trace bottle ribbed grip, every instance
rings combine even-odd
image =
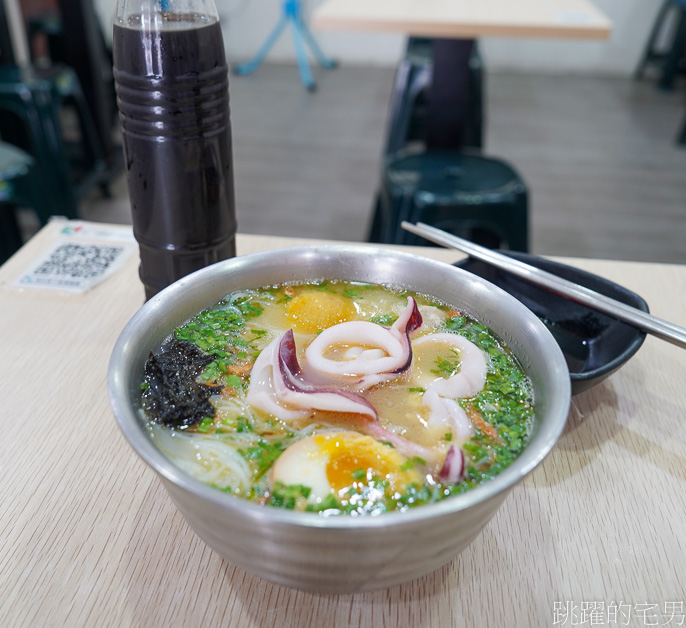
[[[115,70],[118,104],[122,129],[131,134],[155,137],[188,137],[211,134],[224,128],[229,124],[228,89],[228,75],[226,67],[220,67],[210,72],[204,73],[201,87],[196,76],[188,75],[183,77],[163,78],[140,77],[121,71]]]

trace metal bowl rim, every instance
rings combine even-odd
[[[295,247],[252,253],[220,262],[184,277],[159,293],[140,308],[124,327],[112,351],[108,372],[108,385],[111,406],[120,429],[135,452],[163,479],[182,489],[231,512],[263,521],[312,529],[365,530],[403,525],[453,514],[486,501],[509,489],[533,471],[553,448],[564,428],[571,398],[571,385],[564,357],[553,337],[538,318],[520,302],[500,288],[482,278],[450,264],[402,251],[376,248],[366,245],[336,245],[332,244]],[[536,436],[512,464],[484,484],[453,497],[403,512],[389,512],[379,516],[321,516],[317,514],[265,507],[213,488],[183,472],[156,447],[145,431],[138,415],[126,402],[126,376],[122,362],[135,329],[155,316],[155,312],[181,298],[189,285],[232,273],[275,256],[299,256],[316,254],[322,252],[338,255],[368,256],[372,253],[425,265],[450,268],[452,272],[497,292],[510,312],[522,317],[543,337],[548,349],[551,370],[556,372],[556,393],[555,416],[547,422],[545,432]],[[535,450],[532,446],[535,442],[539,445]]]

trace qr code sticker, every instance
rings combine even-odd
[[[107,269],[123,251],[123,247],[113,246],[87,245],[76,244],[63,244],[53,251],[52,255],[33,271],[37,276],[69,278],[75,279],[88,278],[104,274]]]
[[[16,285],[52,288],[78,292],[83,292],[93,287],[121,266],[132,249],[131,246],[121,245],[74,243],[73,242],[57,244],[36,261],[33,266],[16,281]]]

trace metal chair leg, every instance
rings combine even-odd
[[[16,208],[11,205],[0,201],[0,264],[4,263],[13,254],[23,245],[23,241],[19,225],[15,214]]]
[[[677,139],[677,143],[682,146],[686,146],[686,115],[683,120],[682,127],[679,135]]]
[[[299,13],[299,2],[288,2],[289,6],[289,12],[288,17],[291,22],[292,28],[292,33],[297,62],[301,79],[305,87],[311,91],[315,89],[316,85],[310,70],[305,44],[301,27],[301,19]]]
[[[399,64],[395,74],[394,86],[389,109],[389,118],[387,128],[386,144],[384,154],[391,154],[402,147],[402,141],[399,139],[397,129],[402,128],[404,132],[404,107],[406,100],[406,92],[409,87],[413,66],[409,61],[402,59]]]
[[[318,45],[302,16],[302,0],[285,0],[282,4],[282,14],[276,26],[269,35],[252,60],[234,67],[234,74],[243,75],[252,73],[262,64],[270,50],[289,22],[292,28],[292,32],[298,67],[302,82],[308,90],[314,90],[316,85],[311,73],[307,56],[306,45],[310,47],[317,62],[324,68],[335,68],[338,62],[325,56]]]
[[[318,64],[322,67],[328,69],[332,69],[338,66],[337,60],[326,56],[319,46],[307,23],[302,18],[299,22],[305,41],[311,50]]]
[[[276,26],[269,35],[252,60],[235,66],[233,72],[239,75],[246,75],[255,71],[261,64],[287,24],[287,16],[283,14]]]
[[[648,64],[655,56],[655,44],[662,28],[666,16],[671,4],[670,0],[665,0],[662,5],[659,11],[650,33],[648,41],[645,48],[644,53],[634,73],[634,80],[642,80],[645,69]]]
[[[667,54],[658,87],[663,90],[672,90],[683,58],[686,45],[686,9],[681,8],[672,45],[670,50]]]

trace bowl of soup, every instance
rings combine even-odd
[[[322,593],[349,593],[389,587],[428,574],[456,557],[480,533],[512,488],[539,464],[555,444],[565,424],[571,398],[569,374],[563,354],[552,335],[529,309],[492,283],[459,268],[408,253],[363,246],[327,246],[273,250],[224,261],[183,278],[148,301],[124,328],[112,353],[108,377],[111,404],[119,427],[134,450],[153,469],[191,528],[215,551],[240,568],[279,584]]]

